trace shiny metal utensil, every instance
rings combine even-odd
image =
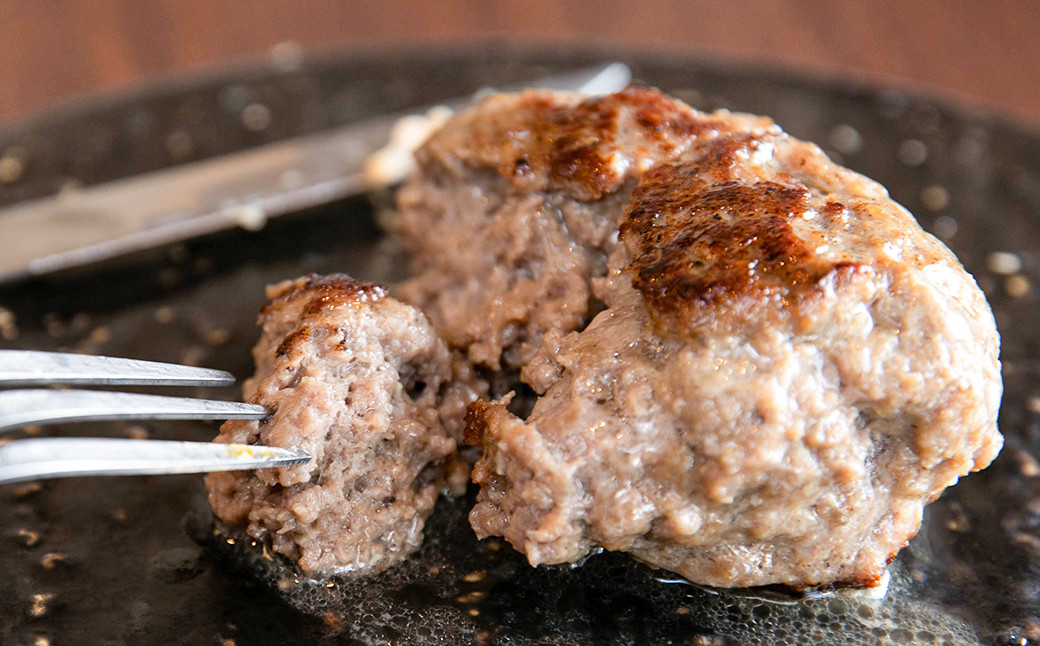
[[[288,466],[308,462],[311,456],[300,450],[248,445],[151,440],[92,438],[36,438],[16,441],[0,446],[0,484],[51,478],[90,475],[125,475],[178,474]]]
[[[459,109],[473,100],[471,95],[400,113],[364,120],[340,128],[260,146],[250,150],[68,192],[0,209],[0,239],[20,241],[0,255],[0,283],[49,273],[238,226],[261,227],[266,220],[369,191],[375,186],[363,170],[367,156],[386,145],[395,126],[403,117],[423,114],[440,107]],[[579,91],[589,94],[604,94],[623,89],[631,79],[630,69],[618,62],[499,88],[502,92],[531,88]]]
[[[311,457],[304,451],[274,447],[196,442],[91,438],[33,438],[0,444],[0,484],[44,478],[92,475],[187,473],[286,466],[308,462]],[[0,433],[20,427],[70,421],[129,419],[263,419],[269,414],[260,406],[244,403],[115,392],[78,390],[19,389],[0,391]],[[114,385],[228,385],[235,380],[229,373],[208,369],[127,359],[34,351],[0,350],[0,386],[87,384]]]

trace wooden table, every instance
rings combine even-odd
[[[460,0],[355,2],[268,0],[0,0],[0,123],[77,95],[125,87],[157,75],[189,72],[221,65],[230,59],[260,55],[278,43],[293,41],[307,50],[366,45],[408,45],[483,40],[583,42],[698,53],[720,58],[761,62],[831,74],[846,74],[904,85],[985,106],[1040,126],[1040,3],[1035,0],[675,0],[529,0],[519,2]]]

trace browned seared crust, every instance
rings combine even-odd
[[[453,169],[464,167],[492,169],[520,191],[559,191],[582,201],[595,201],[619,189],[626,177],[644,168],[647,163],[672,157],[701,137],[732,130],[736,120],[749,124],[751,119],[724,114],[704,115],[649,88],[634,86],[615,94],[593,98],[557,93],[532,91],[517,95],[497,95],[462,113],[418,152],[420,164],[425,168],[438,163]],[[460,133],[466,134],[467,146],[454,146]],[[763,126],[770,122],[759,118],[754,125]]]
[[[344,306],[355,306],[382,298],[389,294],[385,287],[339,274],[322,275],[308,274],[300,279],[281,283],[268,289],[268,300],[261,310],[261,317],[266,317],[297,298],[304,297],[303,304],[300,308],[301,319],[314,317]]]
[[[771,322],[795,312],[820,289],[820,280],[830,274],[846,277],[867,266],[879,271],[897,270],[903,263],[918,268],[939,262],[957,263],[947,249],[922,232],[910,214],[890,200],[879,185],[832,163],[817,148],[773,131],[722,136],[690,150],[681,161],[660,164],[646,174],[635,190],[619,229],[633,259],[625,271],[632,273],[632,285],[641,292],[653,314],[689,330],[710,317],[719,318],[720,306],[738,322],[737,305],[782,299],[786,307],[774,308]]]
[[[425,518],[431,513],[442,483],[439,469],[455,453],[455,443],[444,428],[437,410],[451,373],[449,350],[420,312],[387,296],[385,288],[341,275],[309,276],[270,287],[260,320],[264,332],[254,352],[258,371],[243,387],[246,400],[266,406],[273,414],[265,421],[228,421],[216,441],[304,448],[314,457],[310,464],[276,469],[211,474],[205,479],[214,513],[227,524],[243,527],[249,536],[268,542],[273,550],[294,560],[308,575],[377,572],[406,557],[420,545]]]
[[[280,308],[286,308],[294,299],[301,299],[304,304],[299,309],[299,326],[292,333],[285,337],[275,352],[275,356],[284,356],[297,346],[310,340],[315,325],[322,327],[327,326],[326,316],[341,307],[357,307],[388,295],[385,287],[364,281],[360,281],[343,275],[324,275],[310,274],[299,280],[285,282],[273,287],[268,293],[269,299],[261,309],[261,319],[274,316]]]
[[[622,236],[632,235],[638,248],[629,270],[635,274],[633,283],[658,310],[679,310],[698,305],[709,305],[731,296],[758,291],[762,297],[772,290],[789,293],[799,288],[812,289],[816,282],[835,267],[834,263],[822,261],[806,242],[795,236],[789,219],[804,216],[809,209],[810,192],[805,188],[761,181],[750,186],[731,181],[716,185],[703,179],[701,168],[679,167],[670,164],[655,169],[638,187],[621,229]],[[678,222],[656,222],[663,214],[697,214]],[[845,209],[836,203],[838,214]]]

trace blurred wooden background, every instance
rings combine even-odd
[[[625,0],[526,0],[522,1],[464,0],[337,2],[323,0],[0,0],[0,123],[71,97],[124,87],[157,75],[207,69],[233,59],[260,55],[279,42],[294,41],[306,50],[357,46],[463,42],[481,40],[584,42],[683,52],[896,82],[989,107],[1040,126],[1040,3],[1036,0]]]

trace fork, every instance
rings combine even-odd
[[[93,475],[168,474],[276,467],[307,463],[311,456],[302,450],[252,445],[152,440],[93,438],[32,438],[0,443],[0,484],[47,478]],[[17,428],[62,422],[131,419],[265,419],[269,413],[261,406],[243,403],[119,392],[70,389],[16,389],[0,391],[0,434]],[[0,386],[139,385],[219,386],[232,384],[235,378],[225,371],[130,359],[22,350],[0,350]]]

